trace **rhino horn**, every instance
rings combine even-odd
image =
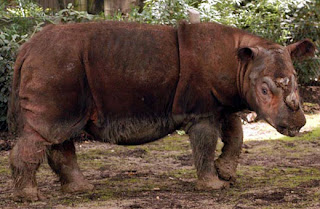
[[[291,93],[286,97],[285,101],[288,106],[293,110],[297,110],[299,107],[299,102],[295,92],[296,86],[295,78],[293,74],[291,77],[291,86],[292,84]]]

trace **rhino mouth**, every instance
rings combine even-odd
[[[283,126],[279,125],[281,126],[277,126],[276,129],[278,132],[284,135],[288,136],[293,137],[299,134],[299,132],[300,128],[291,129],[287,127]]]
[[[265,121],[271,125],[273,127],[280,133],[287,136],[293,137],[298,135],[301,128],[302,127],[292,128],[291,128],[286,125],[279,124],[279,125],[274,124],[270,119],[271,118],[266,118]]]

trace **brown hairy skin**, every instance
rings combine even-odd
[[[235,174],[243,138],[241,124],[236,112],[248,108],[256,111],[280,132],[292,136],[304,125],[305,120],[295,88],[295,79],[291,79],[288,85],[278,87],[277,94],[271,92],[272,82],[286,80],[284,77],[294,78],[295,74],[290,56],[297,58],[313,55],[314,45],[307,40],[285,47],[270,42],[235,28],[212,23],[191,24],[181,23],[177,30],[171,27],[119,22],[104,22],[47,26],[21,47],[15,66],[12,91],[8,115],[10,130],[18,134],[18,141],[11,153],[10,158],[15,196],[20,199],[33,201],[40,199],[35,177],[36,171],[46,155],[50,166],[59,177],[63,192],[76,192],[92,190],[93,186],[85,180],[77,163],[74,144],[70,139],[82,130],[89,132],[98,140],[118,144],[141,144],[156,140],[182,127],[189,133],[198,178],[197,189],[219,189],[227,187],[235,181]],[[219,135],[225,144],[221,156],[214,162],[216,142]],[[260,93],[262,88],[267,88],[267,94]],[[269,80],[270,87],[263,80]]]
[[[193,153],[194,163],[197,170],[198,179],[197,184],[197,189],[219,189],[229,187],[229,182],[224,181],[219,179],[215,168],[214,161],[216,145],[219,134],[219,130],[217,124],[214,124],[216,119],[212,118],[208,118],[195,122],[187,132],[190,137],[190,140]]]
[[[88,183],[81,172],[77,162],[77,158],[75,152],[74,141],[68,140],[60,144],[51,145],[47,152],[48,163],[52,169],[60,178],[61,185],[62,187],[62,191],[70,193],[74,192],[89,191],[95,187],[93,185]]]
[[[215,166],[219,175],[219,177],[234,184],[236,177],[236,168],[238,164],[240,154],[243,141],[243,135],[242,124],[240,119],[238,115],[234,114],[225,114],[225,118],[221,124],[221,138],[224,144],[222,149],[222,153],[219,157],[215,162]]]
[[[12,172],[13,182],[15,190],[14,191],[14,196],[18,201],[21,198],[25,200],[32,201],[38,200],[42,198],[42,196],[37,187],[36,176],[36,172],[40,165],[43,161],[45,157],[46,146],[48,143],[40,136],[32,130],[27,126],[24,127],[23,133],[17,140],[16,144],[13,148],[10,153],[10,165]]]

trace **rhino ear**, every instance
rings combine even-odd
[[[301,41],[300,41],[293,44],[289,45],[286,47],[290,54],[292,59],[296,59],[300,60],[309,57],[313,57],[315,52],[316,47],[315,46],[310,40],[306,39]]]
[[[255,59],[253,58],[257,55],[258,51],[256,48],[244,47],[240,48],[239,48],[237,52],[238,57],[241,61],[246,62],[251,61],[249,60]]]

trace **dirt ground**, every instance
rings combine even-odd
[[[307,116],[308,123],[300,136],[293,138],[285,137],[279,134],[267,124],[262,122],[244,125],[245,140],[237,173],[238,178],[236,182],[231,188],[220,191],[203,192],[195,190],[196,173],[193,166],[191,149],[186,135],[181,136],[176,133],[155,142],[140,146],[120,146],[91,141],[83,141],[77,143],[78,160],[84,174],[95,187],[93,192],[81,194],[63,194],[60,190],[58,179],[51,171],[46,163],[42,165],[37,175],[39,187],[46,199],[42,201],[33,203],[15,203],[11,196],[11,187],[10,172],[8,166],[8,157],[9,151],[0,150],[0,208],[121,208],[125,209],[144,208],[239,208],[320,208],[320,113]],[[223,144],[219,142],[218,147],[218,155]],[[0,139],[7,136],[3,133]]]

